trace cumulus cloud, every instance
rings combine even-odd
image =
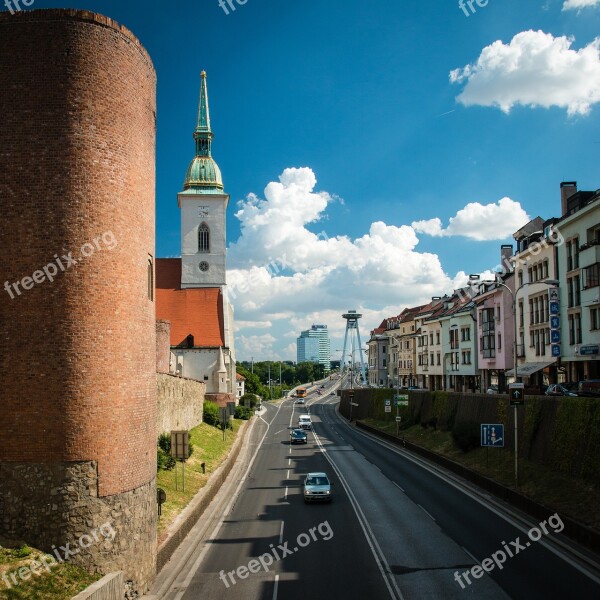
[[[437,254],[418,251],[418,238],[414,228],[407,225],[390,225],[380,221],[372,223],[364,234],[354,239],[339,235],[329,235],[324,227],[327,206],[338,200],[330,193],[316,191],[316,178],[311,168],[285,169],[277,182],[268,183],[264,191],[264,199],[253,193],[238,204],[236,215],[241,225],[241,236],[228,249],[227,295],[235,307],[239,333],[235,340],[239,358],[295,359],[295,354],[290,355],[290,340],[313,323],[327,323],[332,337],[332,358],[343,342],[345,323],[340,314],[349,309],[359,310],[364,316],[360,324],[365,343],[368,332],[385,318],[399,313],[405,307],[428,302],[432,296],[452,291],[466,280],[466,274],[460,273],[453,277],[445,273]],[[267,335],[264,328],[268,322],[272,325]],[[465,227],[460,219],[455,228]]]
[[[450,72],[450,82],[459,84],[467,82],[462,92],[456,99],[464,105],[497,106],[507,114],[514,105],[548,108],[554,106],[566,108],[569,115],[587,115],[594,104],[600,102],[600,37],[579,50],[572,49],[573,39],[565,36],[555,37],[542,31],[529,30],[516,34],[508,45],[499,40],[484,48],[476,62]],[[570,0],[578,3],[585,0]]]
[[[413,222],[412,227],[414,231],[436,237],[462,236],[479,241],[504,240],[528,222],[530,218],[519,203],[505,196],[496,203],[483,205],[478,202],[469,203],[462,209],[457,212],[456,216],[450,218],[448,227],[444,229],[442,225],[442,221],[438,218]]]
[[[562,11],[573,10],[578,10],[583,8],[599,6],[600,4],[600,0],[566,0],[563,5]]]

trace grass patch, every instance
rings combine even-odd
[[[157,475],[157,486],[165,490],[168,499],[162,506],[162,513],[158,523],[158,531],[159,543],[168,527],[189,503],[199,490],[205,486],[210,476],[227,456],[237,436],[238,431],[244,421],[232,418],[233,430],[226,430],[224,441],[222,430],[214,426],[203,423],[190,431],[190,440],[194,446],[194,451],[191,457],[185,462],[185,493],[182,489],[182,466],[179,461],[175,469],[168,471],[159,471]],[[206,463],[206,473],[202,474],[201,463]],[[176,490],[175,477],[176,471],[178,483]]]
[[[0,546],[0,598],[8,600],[69,600],[94,582],[100,579],[101,575],[91,575],[81,568],[67,563],[62,563],[52,567],[48,573],[45,569],[37,569],[40,575],[24,572],[28,579],[22,580],[18,575],[19,569],[30,566],[34,560],[39,562],[44,553],[26,546],[14,549],[7,548]],[[5,582],[1,579],[4,574],[12,587],[8,588]],[[11,572],[15,575],[18,585],[10,577]]]
[[[600,503],[597,502],[600,486],[594,481],[571,478],[545,465],[519,457],[519,491],[539,503],[561,514],[566,515],[600,532]],[[480,448],[464,453],[454,445],[450,432],[429,429],[416,425],[400,432],[400,437],[404,436],[406,440],[440,454],[510,488],[514,488],[514,455],[509,448]],[[365,419],[365,424],[375,427],[392,435],[396,433],[396,423]]]

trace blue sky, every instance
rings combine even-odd
[[[226,14],[216,0],[198,0],[178,2],[92,0],[68,4],[109,15],[132,30],[152,56],[158,77],[157,152],[157,256],[179,256],[179,215],[176,198],[194,149],[192,135],[197,109],[200,70],[207,70],[215,156],[231,199],[228,217],[229,267],[237,322],[238,359],[295,359],[295,337],[314,322],[325,322],[333,333],[332,349],[341,348],[344,324],[340,314],[353,307],[364,312],[363,337],[384,318],[464,283],[464,274],[490,270],[498,263],[499,249],[528,218],[559,216],[559,183],[575,180],[583,190],[600,188],[600,40],[600,0],[489,0],[486,6],[461,9],[457,0],[250,0]],[[53,1],[36,0],[32,8],[66,6]]]

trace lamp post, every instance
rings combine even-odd
[[[493,283],[508,290],[512,297],[512,307],[514,331],[513,349],[514,359],[514,377],[516,383],[518,378],[517,335],[518,331],[517,324],[517,296],[519,291],[531,283],[542,283],[548,286],[558,286],[560,281],[549,279],[538,282],[525,282],[514,291],[508,286],[502,282],[498,281],[498,277],[493,281],[481,281],[479,275],[470,275],[469,281],[480,281],[480,283]],[[514,445],[515,467],[515,486],[517,489],[519,485],[518,466],[518,437],[517,404],[514,405]]]

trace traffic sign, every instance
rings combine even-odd
[[[504,424],[481,424],[481,447],[504,447]]]
[[[551,342],[554,343],[560,343],[561,337],[560,331],[558,330],[551,330]]]
[[[386,413],[390,413],[391,411],[391,407],[390,405],[386,405],[385,407],[385,411]]]
[[[402,418],[401,416],[397,416],[396,418],[396,422],[401,422]]]
[[[549,301],[552,302],[558,302],[559,300],[559,288],[557,287],[553,287],[549,289]]]
[[[510,406],[520,406],[524,404],[524,383],[509,383],[510,399]]]
[[[561,355],[561,348],[560,344],[552,344],[551,349],[553,358],[554,357],[560,357]]]
[[[395,400],[395,405],[398,406],[408,406],[408,395],[404,394],[398,394],[394,396]]]
[[[354,395],[354,391],[355,390],[351,389],[349,391],[348,389],[348,394],[349,398],[353,398],[355,394]]]
[[[351,405],[354,406],[359,406],[359,403],[353,402],[351,402]]]
[[[554,315],[556,316],[551,316],[550,321],[550,325],[552,329],[559,329],[560,327],[560,320],[559,316],[558,316]]]
[[[560,306],[558,302],[550,302],[549,305],[549,310],[551,315],[558,315],[560,311]]]

